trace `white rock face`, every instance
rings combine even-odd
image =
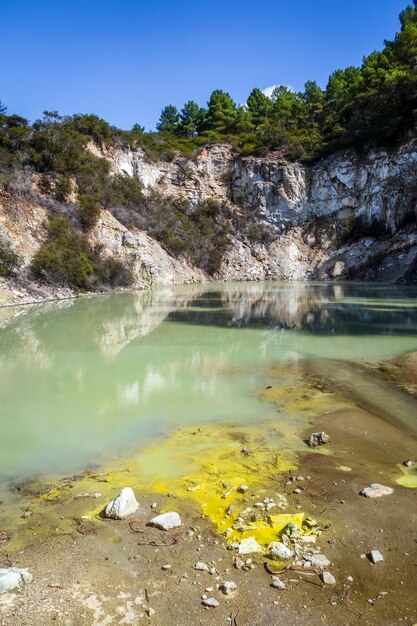
[[[32,582],[33,577],[27,569],[11,568],[0,568],[0,594],[20,590],[24,584]]]
[[[242,540],[239,545],[238,552],[239,554],[243,555],[255,553],[262,553],[263,549],[255,539],[254,537],[249,537]]]
[[[374,483],[363,489],[360,493],[360,495],[370,498],[378,498],[386,495],[390,495],[394,492],[393,488],[376,483]]]
[[[129,487],[124,487],[115,499],[109,502],[110,503],[106,506],[105,513],[106,517],[114,519],[123,519],[136,512],[139,506],[138,502],[136,500],[133,490]]]
[[[181,526],[181,520],[179,514],[175,512],[169,512],[157,516],[152,519],[149,523],[149,525],[153,526],[162,530],[170,530]]]

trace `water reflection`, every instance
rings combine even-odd
[[[103,296],[32,307],[0,310],[0,416],[2,427],[0,451],[0,477],[20,475],[51,469],[71,471],[97,460],[100,455],[119,450],[128,445],[136,446],[182,425],[231,420],[241,423],[257,420],[276,419],[276,409],[259,401],[255,393],[263,385],[265,369],[277,361],[301,361],[308,358],[367,359],[396,354],[417,348],[416,289],[362,285],[249,283],[225,285],[200,285],[164,288],[150,292]],[[292,414],[282,414],[279,419],[296,419]]]

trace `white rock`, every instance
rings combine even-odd
[[[314,554],[307,557],[306,556],[306,561],[310,563],[312,567],[322,568],[327,567],[331,564],[330,562],[325,555],[321,554]]]
[[[230,581],[224,581],[219,587],[221,592],[225,595],[230,595],[237,591],[237,586],[234,582]]]
[[[148,525],[154,526],[162,530],[170,530],[181,526],[181,520],[179,514],[175,512],[169,512],[157,516],[150,521]]]
[[[376,564],[384,561],[384,558],[380,551],[376,550],[372,550],[369,554],[368,557],[370,561],[374,564]]]
[[[288,560],[292,558],[293,554],[292,550],[291,550],[284,544],[280,542],[271,542],[269,545],[270,556],[275,560]]]
[[[326,571],[321,574],[321,578],[324,584],[330,585],[334,585],[336,584],[336,580],[334,576],[329,572]]]
[[[243,494],[247,492],[248,490],[248,486],[244,485],[240,485],[238,488],[238,492]]]
[[[261,547],[254,537],[249,537],[242,540],[239,545],[238,553],[242,555],[256,553],[260,553],[263,551]]]
[[[139,505],[135,497],[133,490],[129,487],[124,487],[115,499],[109,502],[110,503],[106,506],[105,513],[106,517],[114,519],[122,519],[127,517],[137,511]]]
[[[207,598],[203,599],[202,604],[207,607],[215,608],[215,607],[219,606],[219,601],[212,597],[209,598]]]
[[[0,594],[17,590],[21,589],[25,583],[29,583],[32,582],[33,577],[27,569],[11,568],[0,568]]]
[[[371,484],[360,492],[360,495],[370,498],[376,498],[381,497],[385,495],[390,495],[394,492],[393,488],[381,485],[381,484],[375,483]]]
[[[197,562],[194,567],[195,570],[202,571],[208,571],[209,569],[205,562]]]
[[[277,577],[273,577],[273,579],[271,585],[274,588],[281,590],[285,589],[286,587],[285,583],[282,581]]]

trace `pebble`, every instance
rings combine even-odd
[[[326,444],[330,442],[330,436],[328,435],[323,431],[320,432],[312,433],[309,438],[308,445],[313,448],[321,446]]]
[[[237,586],[234,582],[230,581],[224,581],[220,586],[219,588],[222,593],[227,596],[232,594],[236,592],[237,588]]]
[[[171,567],[173,567],[169,564],[165,564],[167,565],[163,565],[161,569],[164,570],[171,570]]]
[[[219,601],[217,600],[213,597],[208,597],[210,598],[205,598],[201,601],[204,606],[214,608],[219,606]]]
[[[321,554],[313,554],[306,557],[306,561],[310,562],[311,566],[314,567],[322,568],[330,566],[330,562],[325,555]]]
[[[239,545],[238,552],[239,554],[243,555],[255,553],[262,553],[262,548],[259,544],[254,537],[249,537],[242,540]]]
[[[334,576],[329,572],[326,571],[321,574],[321,578],[323,583],[329,585],[334,585],[336,584],[336,580]]]
[[[415,465],[415,460],[410,459],[406,459],[408,460],[403,461],[403,465],[406,467],[411,467]]]
[[[159,529],[167,531],[181,526],[181,519],[178,513],[174,512],[169,512],[157,516],[151,520],[150,519],[149,525],[154,526]]]
[[[376,483],[371,484],[360,492],[360,495],[370,498],[376,498],[381,497],[385,495],[390,495],[394,492],[393,488]]]
[[[155,616],[156,611],[151,607],[150,607],[146,609],[146,612],[149,617],[153,616],[154,614]]]
[[[281,590],[285,589],[286,587],[285,583],[282,581],[277,577],[273,577],[271,585],[274,588]]]
[[[209,571],[209,569],[206,563],[202,562],[197,562],[194,567],[195,570],[202,571]]]
[[[384,557],[383,556],[379,550],[372,550],[368,555],[369,560],[374,564],[376,564],[384,561]]]
[[[244,485],[242,485],[238,487],[238,492],[243,494],[247,492],[248,490],[248,486]]]
[[[294,553],[284,544],[280,542],[271,542],[269,545],[269,549],[271,558],[275,560],[283,560],[285,561],[291,559]]]

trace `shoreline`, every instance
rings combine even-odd
[[[300,445],[295,466],[283,466],[273,460],[273,471],[258,472],[274,451],[258,442],[250,427],[224,428],[229,441],[230,468],[225,460],[219,469],[207,452],[201,470],[183,475],[155,488],[144,486],[142,476],[121,459],[118,478],[108,468],[90,469],[77,476],[61,478],[59,485],[53,483],[47,491],[30,496],[36,503],[32,516],[20,518],[20,525],[32,526],[32,545],[13,548],[13,537],[2,545],[2,564],[29,568],[35,579],[17,596],[0,600],[0,614],[10,626],[24,626],[28,612],[46,626],[58,624],[75,626],[140,623],[217,625],[230,618],[239,624],[282,625],[302,619],[313,626],[325,623],[334,626],[354,624],[361,618],[368,625],[388,626],[400,619],[411,626],[417,619],[414,597],[414,516],[403,514],[415,505],[416,491],[399,485],[400,462],[415,452],[415,441],[399,429],[361,409],[341,407],[333,411],[324,410],[306,419],[305,430],[299,432]],[[280,504],[279,494],[288,501],[286,507],[276,513],[314,517],[321,532],[315,544],[331,563],[326,569],[336,578],[335,586],[322,583],[323,569],[269,561],[265,553],[239,556],[221,533],[223,518],[217,518],[214,510],[229,507],[229,498],[238,511],[244,506],[259,510],[254,504],[268,498]],[[105,520],[98,514],[122,486],[133,485],[140,507],[137,513],[123,521]],[[182,527],[167,533],[146,526],[155,514],[175,510],[181,515]],[[393,487],[395,494],[373,501],[359,495],[359,491],[374,481]],[[312,451],[302,443],[311,432],[323,429],[331,435],[330,445]],[[377,549],[383,554],[384,562],[373,566],[366,555]],[[189,438],[206,436],[202,427],[192,427],[187,428]],[[238,587],[228,596],[218,586],[228,580]],[[217,504],[208,511],[200,497],[202,492]],[[205,609],[203,596],[214,597],[219,604]],[[230,472],[236,475],[233,494],[222,498],[229,491]],[[236,487],[246,479],[248,490],[240,495]],[[215,442],[223,457],[222,439],[215,433]],[[271,587],[277,575],[286,588]],[[166,456],[163,441],[154,446]],[[194,569],[201,562],[207,565],[207,570]],[[101,492],[99,497],[78,496]],[[40,521],[48,531],[42,536]],[[252,452],[248,456],[241,451],[247,449]],[[332,394],[327,402],[335,403]]]

